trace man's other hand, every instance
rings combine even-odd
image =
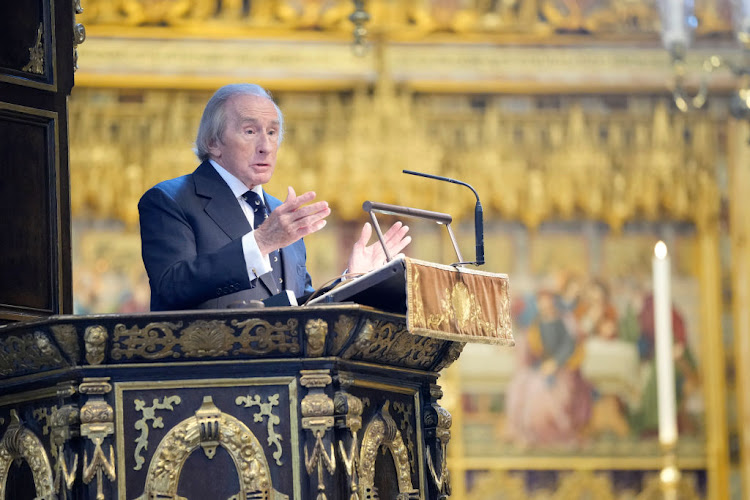
[[[359,240],[354,244],[348,265],[348,272],[358,274],[368,272],[381,266],[386,262],[386,257],[380,241],[376,241],[370,245],[367,244],[372,234],[372,227],[369,223],[365,223],[363,227]],[[384,240],[389,253],[393,257],[400,253],[411,241],[411,237],[407,235],[409,228],[399,221],[392,225],[384,235]]]
[[[255,232],[255,239],[261,253],[265,255],[296,242],[302,238],[323,228],[326,224],[325,219],[331,212],[327,202],[323,201],[312,203],[316,195],[311,191],[298,196],[290,185],[288,189],[287,198],[279,207],[272,211],[268,217]]]

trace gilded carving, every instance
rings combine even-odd
[[[340,315],[336,322],[334,324],[331,349],[331,355],[338,355],[345,344],[353,333],[354,328],[356,324],[355,320],[350,316],[346,315]]]
[[[72,464],[68,465],[65,449],[66,443],[73,437],[79,436],[78,425],[80,421],[78,408],[74,405],[68,403],[59,409],[53,408],[51,422],[51,433],[50,440],[52,453],[56,460],[55,467],[54,486],[59,496],[63,500],[67,499],[70,490],[75,482],[78,469],[78,454],[74,452]]]
[[[136,445],[134,456],[135,463],[134,470],[140,470],[146,460],[142,457],[141,452],[148,449],[148,437],[149,431],[148,420],[152,421],[153,429],[165,427],[161,416],[157,417],[155,414],[156,410],[174,410],[174,405],[181,404],[181,397],[176,395],[174,396],[165,396],[161,402],[157,399],[153,399],[151,406],[147,407],[145,401],[138,399],[134,399],[135,410],[143,413],[142,416],[134,425],[134,429],[140,432],[140,436],[135,439]]]
[[[62,324],[60,325],[52,325],[50,328],[56,341],[63,351],[74,364],[78,364],[80,360],[80,347],[78,341],[78,334],[74,325],[68,324]]]
[[[445,341],[411,334],[406,328],[406,324],[383,321],[372,322],[368,320],[355,341],[345,352],[342,357],[346,359],[360,359],[415,368],[427,369],[434,364]]]
[[[50,408],[45,408],[45,407],[34,409],[32,413],[33,416],[37,421],[42,422],[42,435],[48,435],[52,421],[52,417],[53,413],[58,409],[56,405]]]
[[[235,498],[271,498],[278,500],[289,498],[272,488],[270,471],[263,448],[254,434],[238,419],[221,411],[214,403],[211,396],[205,396],[201,406],[192,417],[187,418],[172,428],[160,442],[150,462],[143,494],[136,500],[149,500],[155,498],[176,498],[177,490],[182,467],[189,455],[203,445],[204,441],[215,442],[215,446],[222,446],[230,455],[237,466],[240,488]]]
[[[549,39],[571,32],[581,33],[580,36],[636,34],[658,35],[658,14],[655,4],[646,0],[632,0],[622,5],[606,1],[575,3],[553,0],[517,0],[502,2],[445,2],[441,1],[397,2],[386,0],[371,0],[367,2],[340,2],[279,0],[272,2],[255,2],[246,8],[241,0],[123,0],[116,9],[108,0],[87,0],[87,21],[94,25],[112,23],[135,25],[177,27],[201,25],[215,26],[219,29],[271,29],[286,31],[290,37],[295,32],[312,30],[330,33],[351,33],[354,27],[353,40],[361,45],[368,30],[384,33],[400,33],[411,38],[418,38],[433,33],[461,37],[495,34],[522,34]],[[713,34],[731,31],[728,19],[713,12],[716,2],[696,3],[696,16],[705,26],[699,33]]]
[[[325,320],[319,319],[309,319],[305,325],[305,331],[307,339],[307,353],[308,357],[319,357],[323,355],[325,351],[325,343],[328,330],[328,324]]]
[[[286,323],[278,322],[272,324],[265,320],[255,318],[241,321],[231,320],[231,326],[220,320],[196,320],[181,330],[183,322],[153,322],[140,329],[137,325],[129,329],[121,324],[115,325],[112,352],[112,358],[116,360],[138,358],[153,360],[167,358],[219,357],[240,354],[263,355],[274,352],[295,354],[300,352],[298,325],[298,321],[292,317]]]
[[[89,396],[86,402],[80,410],[80,435],[87,438],[94,444],[94,451],[90,459],[88,453],[84,453],[84,461],[82,473],[82,478],[85,484],[89,484],[96,478],[97,492],[97,499],[101,500],[105,498],[103,490],[103,482],[105,475],[110,482],[115,481],[116,477],[115,456],[114,447],[110,444],[108,457],[103,449],[104,440],[114,433],[114,410],[104,399],[104,395],[108,394],[111,390],[108,377],[103,378],[84,378],[79,387],[81,393]]]
[[[243,405],[247,408],[258,405],[259,411],[253,415],[255,422],[262,422],[264,416],[268,417],[267,428],[268,437],[267,438],[267,446],[273,445],[276,449],[273,453],[273,457],[279,466],[284,465],[281,459],[282,455],[282,447],[281,442],[282,436],[276,432],[275,426],[280,424],[281,421],[279,416],[273,413],[273,407],[278,406],[280,394],[276,393],[268,397],[268,401],[263,404],[259,395],[249,396],[251,395],[237,397],[235,401],[236,405]]]
[[[304,450],[304,462],[308,475],[312,476],[313,472],[317,471],[317,493],[316,500],[327,500],[324,471],[331,475],[335,472],[336,464],[334,443],[330,443],[330,454],[326,449],[323,440],[327,433],[334,425],[334,401],[325,393],[324,388],[333,382],[329,370],[322,369],[320,370],[301,370],[300,384],[308,389],[308,393],[301,402],[302,428],[310,431],[314,443],[311,453],[306,443]]]
[[[178,341],[174,331],[182,327],[182,322],[171,323],[167,322],[154,322],[147,325],[142,329],[137,326],[127,329],[123,324],[117,324],[114,329],[113,342],[111,353],[112,359],[117,360],[122,358],[131,359],[137,357],[152,360],[161,359],[167,357],[179,357],[180,353],[172,351]]]
[[[406,448],[409,454],[409,462],[411,467],[412,473],[416,473],[416,467],[415,448],[413,438],[416,434],[411,420],[414,418],[414,409],[413,405],[395,401],[393,403],[393,408],[395,412],[401,415],[401,420],[399,426],[399,428],[406,440]]]
[[[189,358],[219,357],[240,354],[264,355],[274,352],[295,354],[300,352],[300,347],[297,329],[298,323],[296,319],[290,319],[285,323],[278,322],[272,324],[264,320],[255,318],[242,321],[232,320],[231,326],[220,320],[196,320],[181,330],[183,323],[156,322],[150,323],[143,328],[136,326],[127,329],[122,323],[115,326],[112,348],[112,359],[132,358],[155,359],[184,357]]]
[[[373,500],[378,497],[374,485],[375,468],[378,451],[382,445],[390,451],[395,466],[399,490],[399,498],[410,498],[419,492],[412,487],[408,452],[405,446],[400,432],[389,411],[390,402],[386,401],[378,412],[367,425],[361,445],[358,476],[359,474],[361,496],[363,500]]]
[[[221,419],[221,411],[214,404],[211,396],[204,396],[203,402],[201,406],[195,413],[195,417],[197,421],[200,438],[200,445],[208,459],[214,459],[216,448],[220,445]]]
[[[290,317],[285,324],[277,322],[273,325],[264,320],[254,319],[239,321],[233,320],[232,325],[242,329],[238,339],[241,346],[234,353],[240,353],[258,355],[264,355],[272,352],[296,354],[300,352],[300,343],[297,330],[298,326],[298,320]]]
[[[209,357],[226,356],[235,341],[232,328],[226,325],[224,321],[214,320],[209,321],[203,320],[197,320],[190,324],[181,332],[179,341],[182,347],[183,354],[187,357]]]
[[[451,365],[458,359],[466,344],[462,342],[450,342],[445,352],[442,357],[438,363],[432,370],[436,372],[439,372]]]
[[[102,363],[105,358],[106,345],[108,337],[108,333],[105,327],[100,325],[93,325],[86,328],[84,335],[84,342],[87,362],[92,365],[97,365]]]
[[[36,408],[32,414],[37,421],[42,422],[42,436],[50,434],[50,455],[55,459],[54,472],[54,489],[62,499],[66,499],[75,480],[78,467],[78,453],[73,453],[73,462],[69,467],[65,453],[65,445],[70,438],[78,432],[73,428],[78,422],[78,408],[72,405],[66,405],[59,409],[56,405],[49,408]],[[62,393],[58,389],[58,394]]]
[[[344,391],[337,391],[334,397],[334,405],[336,414],[342,420],[338,425],[349,429],[351,435],[349,450],[347,453],[343,440],[338,440],[339,452],[344,465],[349,487],[350,500],[359,500],[358,470],[359,458],[359,448],[357,434],[362,425],[362,417],[363,405],[360,399]]]
[[[349,372],[339,371],[336,377],[340,386],[345,389],[351,387],[354,383],[356,379],[354,373]]]
[[[450,429],[452,422],[452,417],[448,411],[435,403],[432,403],[430,410],[425,412],[425,425],[429,427],[435,426],[435,436],[436,442],[439,446],[435,453],[439,454],[439,459],[433,460],[432,446],[427,446],[427,462],[428,470],[437,490],[446,497],[450,496],[451,491],[450,482],[450,476],[447,463],[447,446],[451,436]],[[440,469],[436,470],[435,464],[436,460]]]
[[[353,356],[362,352],[370,345],[375,335],[375,327],[372,321],[368,319],[358,333],[353,344],[345,351],[342,357],[346,359],[352,358]]]
[[[668,114],[668,99],[654,103],[647,97],[629,96],[630,110],[607,113],[588,112],[573,96],[557,109],[545,109],[545,119],[540,121],[537,112],[518,113],[506,110],[514,96],[485,98],[480,113],[471,97],[458,95],[450,97],[383,90],[393,82],[386,80],[377,84],[374,93],[364,92],[351,99],[332,92],[309,97],[319,111],[312,119],[323,126],[323,141],[312,141],[310,134],[290,136],[283,147],[290,168],[277,172],[279,182],[292,184],[305,164],[316,167],[305,173],[325,191],[329,177],[342,180],[321,194],[345,221],[358,218],[362,208],[353,199],[375,199],[386,203],[394,195],[373,185],[364,166],[353,167],[345,160],[352,157],[369,158],[375,170],[380,164],[372,149],[400,151],[379,145],[402,143],[405,138],[430,136],[429,140],[414,141],[415,153],[398,155],[410,158],[412,169],[440,173],[456,164],[475,166],[459,171],[461,180],[484,188],[485,216],[519,221],[532,229],[551,217],[595,219],[605,221],[615,232],[634,219],[677,218],[703,224],[715,220],[720,205],[715,183],[717,146],[720,132],[711,115],[696,115],[685,121]],[[143,104],[123,108],[114,91],[99,101],[84,89],[71,102],[71,124],[78,124],[71,145],[71,156],[80,159],[70,181],[79,187],[71,200],[74,216],[93,203],[98,216],[118,218],[134,226],[137,222],[137,202],[154,173],[166,167],[177,172],[192,153],[176,145],[175,134],[186,135],[173,126],[174,112],[179,109],[181,122],[197,127],[202,105],[193,93],[172,95],[170,99],[159,99],[159,91],[142,91]],[[513,58],[509,71],[527,75],[538,67],[556,64],[560,71],[591,74],[591,69],[569,52],[494,51],[486,53],[472,52],[482,67],[495,68],[497,62]],[[472,216],[471,206],[461,197],[447,195],[441,183],[425,183],[407,194],[417,207],[432,206],[440,198],[442,210],[460,221]],[[132,168],[133,189],[124,194],[110,167],[116,157],[123,161],[134,156],[147,159]],[[425,49],[411,56],[394,54],[405,68],[415,66],[417,58],[432,57],[425,70],[441,65],[446,52]],[[632,74],[625,60],[610,59],[611,50],[594,66],[605,74],[609,69]],[[149,116],[149,143],[134,142],[136,127],[145,125],[127,120],[132,115]],[[466,129],[475,130],[470,148],[460,139]],[[396,133],[374,125],[384,122],[398,124]],[[340,116],[346,116],[352,126],[339,130]],[[622,57],[631,60],[639,53],[624,51]],[[687,144],[682,136],[689,127],[692,140]],[[453,52],[452,60],[463,61],[462,52]],[[538,103],[529,98],[529,110],[539,109]],[[102,137],[101,130],[121,130]],[[685,200],[691,200],[691,211],[685,212]],[[467,71],[477,66],[458,62]],[[393,109],[402,109],[397,117],[389,115]],[[303,124],[309,118],[296,116],[295,120]],[[311,150],[321,151],[318,156],[305,153]],[[652,113],[636,111],[648,107]]]
[[[36,498],[45,499],[55,497],[54,485],[52,471],[49,460],[42,443],[37,436],[23,425],[15,409],[10,409],[11,422],[0,440],[0,498],[5,499],[6,495],[5,490],[9,471],[11,464],[14,460],[23,460],[28,463],[33,476]]]
[[[29,61],[22,69],[22,71],[38,74],[44,74],[44,51],[43,28],[43,23],[40,23],[38,27],[35,45],[28,49],[29,51]]]
[[[332,383],[332,378],[330,374],[330,370],[323,369],[319,370],[300,370],[300,381],[301,385],[310,389],[323,388]]]
[[[46,368],[57,368],[67,365],[60,353],[44,332],[38,331],[33,333],[28,333],[17,336],[11,335],[0,339],[0,376],[7,376],[13,374],[32,371],[36,372]]]

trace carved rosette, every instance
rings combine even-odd
[[[49,459],[39,438],[31,431],[24,426],[15,409],[10,410],[11,422],[0,441],[0,498],[6,499],[5,490],[10,466],[13,461],[21,459],[27,462],[32,472],[35,486],[36,498],[54,498],[53,477]]]
[[[94,444],[94,450],[90,459],[88,453],[84,452],[83,478],[84,483],[89,484],[96,478],[97,490],[97,500],[105,499],[103,481],[105,475],[110,482],[114,482],[116,478],[115,457],[114,447],[110,443],[109,450],[109,455],[105,454],[103,447],[104,442],[110,435],[114,434],[114,412],[112,407],[104,400],[104,396],[110,392],[112,388],[109,382],[109,377],[101,378],[84,378],[79,387],[80,393],[89,396],[80,413],[80,435],[87,438]]]
[[[316,500],[327,500],[324,469],[331,475],[335,472],[336,465],[335,454],[333,443],[330,444],[330,453],[326,450],[324,439],[327,433],[334,425],[334,402],[325,392],[325,388],[333,381],[329,370],[301,370],[300,385],[308,388],[308,393],[301,402],[302,422],[302,428],[310,431],[310,440],[314,441],[312,453],[306,443],[304,451],[306,471],[311,476],[317,469],[317,493]]]
[[[187,418],[172,428],[160,442],[150,462],[143,494],[136,500],[150,500],[156,498],[177,498],[177,490],[183,465],[191,454],[200,447],[209,459],[213,458],[217,446],[222,446],[229,454],[236,465],[240,484],[240,492],[232,498],[270,498],[278,500],[289,498],[272,488],[270,471],[263,448],[255,435],[238,419],[221,411],[214,403],[212,397],[206,395],[201,406],[192,417]]]
[[[226,356],[234,342],[233,333],[233,329],[226,325],[224,321],[215,320],[211,321],[201,320],[197,320],[184,329],[181,336],[181,344],[184,355],[188,357],[209,357]]]
[[[374,484],[376,464],[379,448],[383,446],[390,451],[396,470],[399,492],[398,499],[418,498],[418,491],[412,486],[408,451],[396,423],[391,416],[389,410],[390,402],[386,401],[378,412],[368,424],[363,437],[360,454],[359,474],[361,499],[366,500],[374,500],[378,498]]]

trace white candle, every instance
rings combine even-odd
[[[660,5],[661,9],[662,39],[666,49],[671,49],[674,44],[680,44],[686,47],[689,43],[689,38],[686,23],[687,16],[692,14],[689,10],[684,0],[661,0]]]
[[[675,445],[677,440],[676,402],[673,348],[672,314],[670,278],[670,262],[664,242],[660,241],[655,245],[653,263],[654,323],[655,327],[655,349],[659,426],[659,440],[662,445]]]

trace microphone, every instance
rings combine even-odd
[[[475,237],[476,261],[470,264],[481,265],[485,264],[484,253],[483,226],[483,209],[477,192],[472,186],[467,183],[446,177],[403,169],[402,172],[407,174],[429,178],[448,182],[465,186],[472,190],[476,198],[475,215]]]

